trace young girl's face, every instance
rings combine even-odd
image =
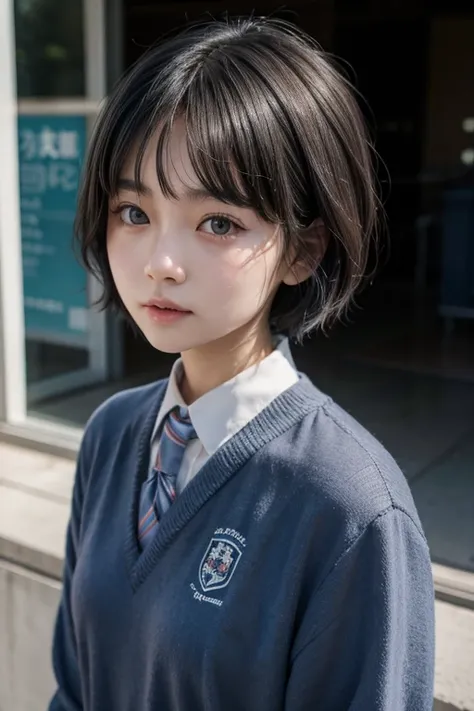
[[[282,237],[279,228],[262,220],[253,210],[222,203],[204,192],[192,168],[187,151],[184,124],[178,120],[174,127],[169,146],[167,165],[171,185],[178,196],[176,200],[165,197],[160,188],[156,172],[157,135],[150,141],[142,163],[141,186],[134,185],[135,152],[131,154],[121,176],[119,193],[110,201],[107,234],[107,248],[110,267],[117,290],[125,306],[150,343],[160,351],[176,353],[205,346],[235,333],[242,339],[246,329],[256,328],[267,334],[269,305],[287,270],[282,267]],[[175,307],[168,311],[161,307]]]

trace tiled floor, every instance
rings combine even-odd
[[[449,565],[474,572],[474,428],[469,433],[428,468],[424,476],[413,483],[412,488],[421,518],[436,561],[445,565]]]

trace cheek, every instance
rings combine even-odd
[[[138,273],[143,273],[143,269],[142,258],[139,252],[129,240],[122,239],[120,233],[110,230],[107,235],[107,252],[110,268],[118,290],[122,284],[124,284]]]
[[[230,307],[234,310],[248,310],[249,303],[254,309],[264,304],[273,287],[276,265],[276,254],[272,250],[256,253],[253,249],[237,248],[230,250],[220,259],[213,264],[208,262],[206,273],[206,280],[209,298],[213,298],[220,307]]]

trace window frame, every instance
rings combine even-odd
[[[85,115],[89,133],[106,92],[107,70],[105,31],[108,7],[105,0],[83,0],[84,24],[84,62],[86,95],[82,97],[45,99],[17,99],[16,80],[14,0],[0,3],[0,66],[4,67],[0,75],[0,154],[2,158],[2,170],[0,174],[0,439],[71,457],[76,455],[83,430],[29,416],[27,409],[26,361],[21,238],[17,123],[19,114]],[[110,318],[104,313],[91,312],[89,347],[90,370],[96,380],[106,379],[110,373],[109,354],[115,350],[110,348]],[[91,304],[99,294],[99,286],[94,278],[89,278],[88,289]],[[86,384],[90,381],[84,372],[83,377],[71,375],[71,385]],[[114,376],[121,369],[114,366]],[[119,42],[121,38],[114,38],[114,42]]]

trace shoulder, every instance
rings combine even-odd
[[[94,450],[108,432],[114,432],[114,439],[119,439],[127,435],[132,435],[138,431],[142,431],[148,420],[153,419],[166,389],[167,379],[142,386],[128,389],[118,392],[103,402],[92,414],[85,427],[81,448],[81,452]]]
[[[418,564],[429,565],[429,550],[407,480],[393,458],[379,441],[348,413],[308,382],[307,387],[308,399],[313,399],[314,406],[303,414],[282,434],[274,439],[258,456],[265,458],[258,463],[264,471],[272,471],[272,486],[279,490],[278,507],[284,506],[286,519],[292,522],[294,532],[306,553],[302,564],[310,582],[308,589],[318,588],[326,579],[333,580],[333,573],[344,560],[348,566],[363,549],[365,564],[379,567],[383,550],[393,550],[401,570],[408,563],[410,555],[407,551],[417,551]]]
[[[129,389],[116,393],[101,404],[92,414],[85,427],[77,459],[73,493],[72,513],[77,519],[82,516],[82,511],[85,501],[92,490],[93,485],[104,487],[104,477],[108,476],[113,469],[111,463],[123,460],[126,455],[133,457],[144,434],[149,426],[151,432],[158,408],[166,387],[167,380],[161,380],[148,385]]]
[[[341,527],[346,531],[347,539],[355,538],[380,516],[392,510],[400,510],[413,522],[423,537],[423,532],[408,483],[394,459],[380,442],[348,413],[340,407],[329,397],[319,397],[318,406],[304,416],[282,437],[275,441],[273,451],[282,470],[292,477],[293,490],[301,494],[301,503],[311,515],[311,509],[325,515],[336,527]]]

